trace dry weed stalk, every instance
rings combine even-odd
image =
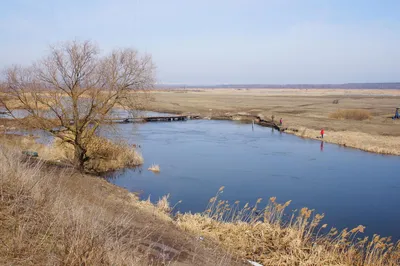
[[[160,198],[156,204],[156,207],[163,212],[168,213],[170,213],[172,209],[169,203],[169,200],[170,194],[166,194],[168,195],[165,195],[161,198]]]

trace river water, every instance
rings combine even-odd
[[[319,213],[325,213],[324,223],[337,228],[352,228],[360,224],[366,226],[366,234],[392,235],[395,240],[400,238],[400,180],[399,169],[400,157],[379,155],[312,140],[302,139],[292,135],[284,134],[270,128],[255,126],[253,131],[251,125],[228,121],[190,120],[185,122],[166,122],[139,124],[121,124],[117,132],[106,133],[112,138],[123,138],[131,144],[140,144],[145,163],[142,169],[126,169],[108,176],[110,182],[136,192],[141,192],[144,199],[150,195],[153,201],[170,192],[172,205],[182,199],[182,204],[177,205],[176,210],[183,212],[200,212],[204,210],[209,200],[221,186],[226,186],[222,198],[231,202],[236,200],[253,203],[261,197],[266,203],[269,197],[276,196],[278,202],[293,201],[288,210],[304,207],[314,209]],[[161,171],[158,175],[146,169],[153,163],[159,164]]]

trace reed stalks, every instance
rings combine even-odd
[[[328,224],[322,224],[323,214],[318,214],[313,210],[306,208],[294,211],[290,216],[285,216],[285,211],[292,201],[278,203],[275,197],[271,197],[265,207],[260,208],[261,198],[257,200],[255,204],[251,206],[247,203],[241,207],[239,201],[231,203],[225,200],[219,199],[225,187],[221,187],[215,196],[211,198],[205,211],[200,214],[177,214],[177,223],[180,227],[190,232],[213,238],[227,249],[235,252],[242,257],[266,265],[382,265],[400,265],[400,243],[391,243],[391,238],[375,235],[371,238],[360,236],[364,231],[365,227],[361,225],[351,229],[344,229],[340,232],[335,228],[328,229]]]

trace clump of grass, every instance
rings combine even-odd
[[[170,213],[172,209],[170,205],[169,200],[170,194],[166,194],[168,195],[165,195],[161,198],[160,198],[156,204],[156,207],[161,211],[165,213]]]
[[[372,118],[372,114],[367,110],[359,109],[340,109],[329,115],[330,118],[337,119],[356,120],[363,120],[370,119]]]
[[[160,172],[160,168],[159,165],[155,164],[152,164],[148,169],[148,170],[153,172],[158,173]]]
[[[89,160],[86,166],[89,169],[102,172],[107,171],[119,169],[127,167],[132,167],[137,166],[143,164],[143,157],[132,147],[124,143],[116,143],[104,138],[97,136],[91,139],[87,147]]]
[[[117,143],[105,138],[97,136],[94,136],[86,143],[88,160],[85,164],[85,170],[92,172],[105,172],[124,168],[137,166],[143,164],[143,158],[140,153],[137,152],[135,148],[124,143]],[[57,151],[62,159],[72,162],[74,157],[74,149],[72,145],[64,143],[57,139],[53,144],[53,149]]]
[[[282,204],[278,203],[275,197],[271,197],[267,205],[263,208],[259,208],[262,199],[258,199],[252,207],[247,202],[242,208],[239,201],[232,203],[218,199],[225,188],[221,187],[216,196],[211,198],[205,212],[201,214],[178,214],[177,219],[178,225],[187,231],[209,237],[219,242],[227,249],[235,252],[242,257],[266,265],[374,265],[378,266],[389,265],[400,265],[400,243],[392,243],[390,238],[382,237],[376,234],[372,239],[358,236],[364,232],[365,227],[360,225],[350,230],[346,229],[339,231],[334,228],[328,229],[326,224],[320,224],[325,214],[315,214],[313,209],[304,208],[288,217],[284,218],[284,212],[291,201]]]

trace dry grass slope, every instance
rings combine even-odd
[[[138,201],[136,197],[125,190],[116,187],[99,178],[81,175],[70,169],[62,169],[45,165],[40,162],[26,160],[19,153],[1,146],[0,153],[0,265],[238,265],[230,256],[214,246],[206,249],[205,244],[197,241],[189,235],[178,230],[173,224],[170,216],[159,211],[154,205],[144,202]]]
[[[141,265],[148,262],[139,249],[139,242],[145,238],[146,232],[135,232],[130,224],[132,218],[129,214],[112,217],[105,209],[89,204],[83,199],[72,197],[63,188],[63,181],[55,181],[51,178],[52,174],[62,180],[62,176],[69,176],[73,173],[65,172],[61,173],[51,172],[45,174],[40,170],[43,166],[39,163],[34,165],[18,160],[18,155],[2,149],[0,161],[0,178],[1,194],[0,207],[1,227],[0,264],[25,265],[47,265],[95,265],[124,264]],[[124,239],[136,240],[126,243]]]

